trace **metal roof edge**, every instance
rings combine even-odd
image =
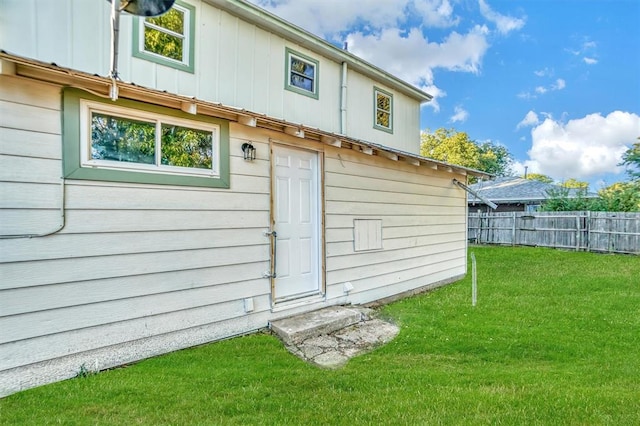
[[[130,94],[129,99],[135,94],[146,97],[139,100],[162,105],[169,103],[176,109],[194,105],[221,117],[244,124],[249,119],[256,121],[252,125],[271,129],[275,126],[280,127],[282,132],[304,138],[305,132],[314,135],[316,140],[332,145],[339,146],[338,142],[360,147],[360,152],[371,155],[376,151],[384,153],[386,158],[405,161],[417,166],[424,165],[433,169],[475,176],[481,178],[492,177],[489,173],[432,159],[383,145],[362,140],[312,127],[240,108],[203,100],[192,97],[144,87],[131,82],[115,81],[108,77],[76,70],[19,56],[0,50],[0,74],[11,74],[55,83],[63,86],[80,88],[94,94],[108,98],[114,83],[118,86],[120,93]],[[96,89],[104,90],[104,94],[96,93]],[[25,67],[32,72],[27,72],[18,68]],[[13,64],[12,68],[5,66],[6,62]]]
[[[304,29],[293,24],[245,0],[202,0],[208,4],[220,8],[236,16],[241,17],[254,24],[264,29],[272,31],[281,36],[340,63],[345,62],[356,70],[368,76],[378,80],[423,103],[432,100],[433,96],[419,89],[413,85],[393,75],[347,51],[341,49]]]

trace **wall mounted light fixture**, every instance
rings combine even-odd
[[[250,143],[244,143],[241,147],[241,148],[243,152],[243,156],[244,160],[248,161],[252,161],[255,160],[256,156],[256,150],[254,146]]]

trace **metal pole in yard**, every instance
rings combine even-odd
[[[580,232],[581,234],[580,227],[580,222],[581,212],[576,212],[576,251],[580,251]]]
[[[472,251],[471,255],[472,265],[472,306],[476,307],[477,301],[477,279],[476,260],[475,255]]]
[[[586,228],[586,238],[587,240],[585,246],[586,244],[586,249],[589,253],[591,250],[591,211],[587,211]]]

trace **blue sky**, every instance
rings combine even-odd
[[[434,101],[422,107],[421,126],[423,130],[445,127],[467,132],[471,139],[504,144],[515,157],[514,172],[521,175],[527,165],[529,172],[544,173],[559,181],[574,178],[590,182],[592,191],[626,178],[623,169],[616,166],[622,154],[640,135],[640,0],[305,0],[251,0],[273,13],[339,46],[347,42],[351,52],[434,95]]]

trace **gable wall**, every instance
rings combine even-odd
[[[184,0],[196,7],[195,73],[185,72],[132,56],[132,29],[134,16],[121,14],[118,70],[121,79],[142,86],[241,108],[334,133],[341,133],[340,112],[341,64],[324,57],[199,0]],[[110,3],[106,1],[66,0],[4,0],[0,29],[1,49],[14,54],[106,77],[110,70]],[[394,131],[392,135],[373,129],[373,89],[374,81],[355,71],[349,70],[347,136],[377,143],[414,153],[419,153],[419,102],[394,91]],[[319,100],[285,90],[285,51],[286,47],[319,60]]]

